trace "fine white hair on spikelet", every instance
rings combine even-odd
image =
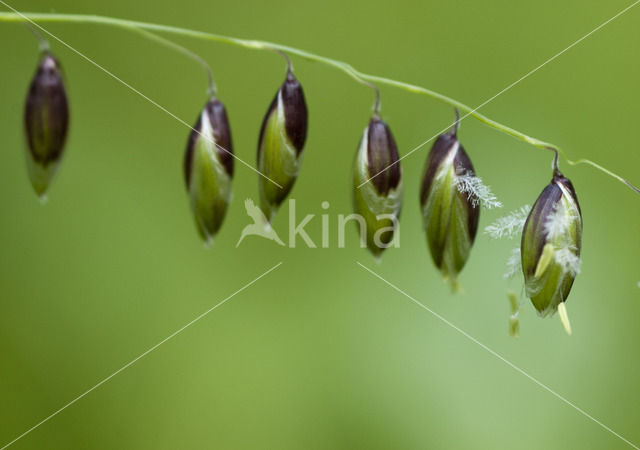
[[[497,198],[491,191],[489,187],[482,182],[482,179],[468,171],[464,173],[456,176],[456,185],[459,192],[467,195],[467,199],[471,202],[474,207],[481,205],[488,209],[502,207],[502,203]]]
[[[492,239],[500,239],[504,237],[512,238],[517,235],[521,234],[523,228],[529,213],[531,209],[531,205],[525,205],[514,211],[498,219],[492,224],[485,228],[484,233],[489,235]]]
[[[506,264],[507,268],[506,272],[504,274],[504,278],[507,279],[513,278],[516,274],[522,272],[521,257],[521,251],[520,247],[512,248],[512,252]]]
[[[572,246],[566,246],[555,251],[554,254],[555,261],[560,265],[565,273],[569,273],[574,277],[580,272],[581,262],[580,257],[576,253],[576,248]]]
[[[548,240],[552,240],[565,234],[568,229],[571,217],[567,208],[562,200],[555,204],[552,213],[548,215],[545,221],[544,226],[547,237]]]

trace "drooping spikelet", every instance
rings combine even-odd
[[[286,199],[296,180],[302,163],[302,152],[306,138],[308,114],[303,91],[299,82],[289,69],[286,79],[276,94],[263,120],[259,136],[257,161],[258,169],[263,176],[259,176],[260,207],[267,219],[271,221],[282,202]]]
[[[199,234],[205,242],[210,243],[221,227],[232,195],[233,153],[231,133],[225,107],[217,98],[213,97],[206,104],[201,112],[189,137],[184,158],[184,176],[191,207]]]
[[[386,123],[376,116],[372,118],[364,131],[356,156],[353,172],[353,203],[354,211],[364,219],[365,227],[364,231],[367,247],[375,257],[379,257],[384,250],[392,243],[397,226],[402,204],[402,176],[399,161],[397,147],[391,131]]]
[[[42,197],[45,195],[51,181],[57,170],[62,158],[69,124],[69,107],[61,67],[56,58],[48,51],[44,51],[42,55],[35,74],[31,82],[25,104],[24,115],[25,131],[27,143],[27,167],[32,186],[37,194]]]
[[[556,169],[552,181],[541,193],[530,212],[523,230],[521,245],[522,268],[525,280],[526,295],[530,299],[540,315],[545,316],[561,308],[561,318],[568,332],[570,331],[564,303],[567,299],[576,276],[580,269],[580,259],[582,231],[583,226],[580,206],[572,183]]]
[[[476,174],[472,163],[457,137],[457,122],[450,132],[440,135],[435,142],[428,156],[424,173],[420,198],[423,218],[423,225],[433,262],[455,289],[457,285],[457,278],[467,261],[477,232],[481,205],[488,208],[501,206],[501,204]]]

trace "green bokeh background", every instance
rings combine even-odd
[[[539,319],[530,303],[522,303],[520,339],[509,338],[507,288],[519,289],[519,283],[503,281],[504,263],[516,241],[493,242],[480,234],[462,278],[465,294],[453,296],[432,265],[422,231],[417,192],[428,146],[403,160],[405,203],[401,224],[401,247],[387,251],[380,266],[358,245],[355,227],[347,228],[347,249],[337,249],[337,214],[350,212],[350,170],[355,150],[370,113],[372,93],[335,69],[294,58],[295,70],[304,87],[311,115],[303,169],[293,192],[297,215],[322,214],[321,202],[330,201],[331,249],[287,248],[251,236],[235,249],[240,232],[249,221],[242,201],[257,197],[257,174],[236,163],[233,203],[213,249],[203,250],[190,215],[180,167],[188,129],[60,45],[51,43],[66,72],[73,116],[66,156],[44,207],[36,199],[27,178],[23,152],[22,106],[37,59],[36,42],[22,25],[0,23],[1,58],[0,93],[0,446],[10,441],[280,261],[284,264],[14,444],[13,449],[211,448],[626,449],[628,445],[359,267],[358,260],[635,444],[640,444],[640,353],[639,197],[617,182],[585,166],[561,166],[576,186],[584,217],[583,268],[567,304],[575,335],[566,337],[557,318]],[[631,0],[393,2],[374,0],[310,2],[274,1],[13,1],[12,6],[24,11],[100,14],[175,25],[241,37],[271,40],[346,61],[364,71],[427,86],[475,107],[630,4]],[[639,73],[640,9],[639,5],[481,109],[498,121],[562,146],[573,157],[592,158],[640,184],[637,120],[640,115]],[[205,78],[199,67],[181,55],[123,30],[93,25],[46,24],[46,28],[191,124],[205,101]],[[260,121],[284,75],[283,61],[275,54],[177,38],[210,61],[230,117],[236,155],[253,164]],[[550,155],[467,119],[459,134],[478,171],[509,210],[532,202],[550,179]],[[452,121],[452,109],[429,99],[383,86],[383,112],[403,155]],[[275,220],[275,229],[287,236],[287,208]],[[320,216],[306,230],[320,243]],[[504,212],[484,211],[482,228]]]

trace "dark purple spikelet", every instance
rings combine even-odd
[[[36,193],[41,196],[45,194],[51,180],[63,155],[69,124],[69,106],[61,68],[59,63],[51,53],[46,50],[42,55],[35,74],[31,82],[25,103],[24,116],[25,132],[28,150],[27,161],[30,178]]]
[[[434,143],[426,161],[420,194],[420,203],[422,210],[424,227],[432,259],[435,265],[451,283],[454,290],[458,288],[457,277],[466,264],[478,230],[481,203],[488,207],[498,206],[499,202],[481,182],[468,155],[457,137],[457,125],[450,132],[440,135]],[[490,197],[484,198],[477,197],[480,192]]]
[[[271,220],[281,203],[286,199],[296,180],[301,164],[301,156],[307,135],[308,113],[302,86],[289,69],[285,80],[278,90],[265,115],[262,122],[259,136],[257,156],[258,169],[261,175],[259,179],[260,206],[267,219]]]
[[[308,112],[302,87],[291,71],[289,71],[287,77],[280,90],[284,107],[285,127],[288,136],[291,142],[299,154],[303,149],[307,134],[307,130]]]
[[[539,196],[531,210],[524,225],[521,243],[521,260],[527,295],[542,316],[556,311],[560,305],[566,301],[580,267],[580,258],[582,243],[582,218],[580,206],[572,183],[556,169],[551,183],[547,185]]]
[[[204,109],[206,111],[216,144],[216,151],[221,162],[229,176],[233,176],[234,163],[233,148],[230,128],[225,106],[218,98],[212,97],[205,105]],[[198,117],[189,136],[184,158],[184,176],[187,187],[189,186],[193,156],[194,147],[202,131],[202,112]]]
[[[363,133],[356,155],[353,173],[353,188],[352,195],[354,211],[363,220],[359,228],[362,240],[373,255],[378,259],[384,250],[399,240],[393,238],[398,236],[397,230],[402,206],[402,181],[401,170],[396,142],[387,124],[376,115],[369,122]]]
[[[191,206],[198,232],[205,242],[210,243],[221,227],[231,198],[231,185],[233,174],[234,160],[231,133],[226,110],[222,102],[213,96],[204,106],[189,136],[183,162],[184,177]]]
[[[368,168],[369,176],[379,195],[387,195],[390,189],[394,189],[399,185],[401,174],[400,169],[398,152],[395,140],[387,124],[379,118],[372,118],[369,124],[367,135],[368,143],[367,147],[368,157]]]

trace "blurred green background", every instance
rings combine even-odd
[[[350,165],[371,109],[372,93],[335,69],[294,58],[295,70],[305,89],[311,118],[303,168],[292,195],[299,216],[324,213],[320,203],[330,201],[331,249],[285,248],[253,236],[234,248],[242,229],[249,221],[242,201],[257,197],[257,174],[236,163],[234,200],[215,246],[205,251],[197,236],[188,207],[181,167],[188,129],[57,43],[51,43],[66,72],[73,119],[65,158],[43,207],[29,186],[23,154],[22,107],[38,56],[36,41],[22,25],[2,23],[0,93],[0,446],[8,442],[282,260],[283,265],[13,445],[15,449],[40,448],[264,448],[623,449],[629,446],[356,265],[363,263],[631,441],[640,445],[640,353],[639,197],[615,181],[587,167],[560,166],[575,184],[584,215],[583,267],[567,304],[575,335],[566,337],[557,317],[540,320],[529,302],[522,303],[520,339],[509,338],[507,288],[520,289],[519,281],[508,283],[501,276],[514,241],[493,242],[480,234],[461,280],[466,293],[454,297],[433,268],[421,228],[417,191],[429,145],[402,161],[405,191],[400,248],[388,250],[379,266],[358,244],[355,226],[347,227],[347,249],[337,249],[337,214],[350,212]],[[99,14],[168,24],[241,37],[276,41],[349,62],[360,70],[425,85],[475,107],[630,4],[631,0],[390,2],[379,0],[306,2],[278,1],[13,1],[12,6],[24,11]],[[639,5],[481,109],[498,121],[564,147],[571,157],[592,158],[640,184],[640,153],[637,148],[640,9]],[[46,28],[186,121],[194,122],[205,100],[205,74],[191,60],[129,32],[95,25],[45,24]],[[236,154],[253,165],[260,122],[285,73],[282,60],[276,54],[176,38],[208,60],[229,113]],[[508,211],[533,201],[551,177],[550,155],[467,119],[459,134],[478,171],[506,206],[502,211],[482,212],[481,228]],[[390,125],[403,155],[452,121],[451,108],[421,96],[382,87],[383,117]],[[274,221],[280,236],[287,236],[287,208]],[[306,230],[319,243],[321,222],[317,216]]]

